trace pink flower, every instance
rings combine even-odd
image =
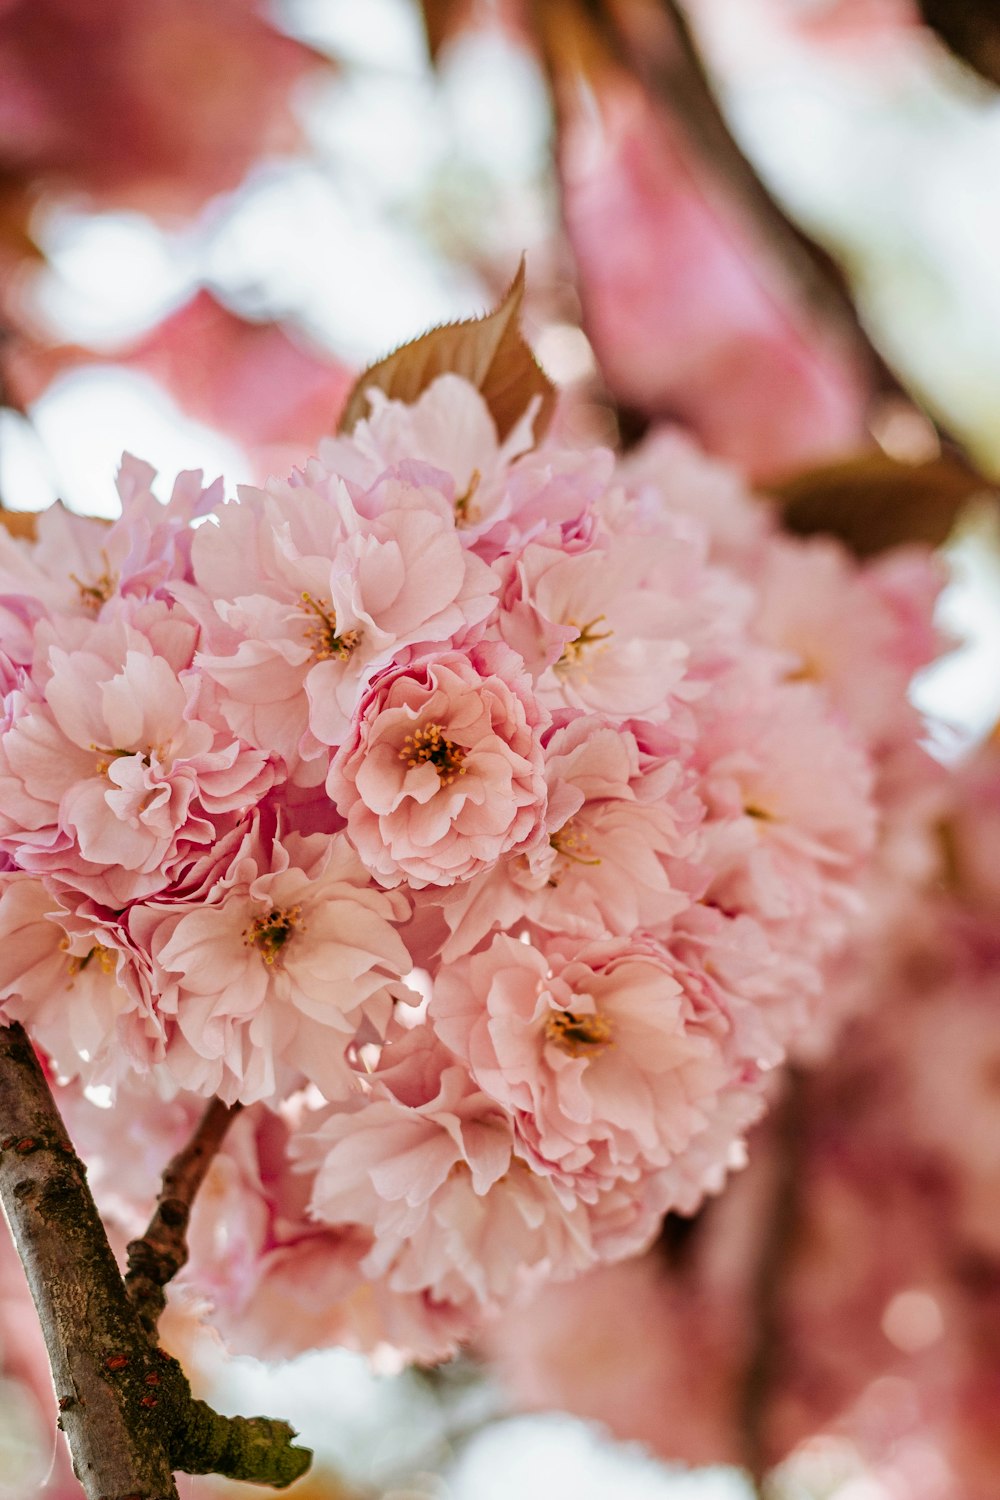
[[[571,1188],[575,1196],[594,1205],[603,1190],[638,1183],[679,1156],[708,1125],[732,1073],[722,1050],[729,1024],[724,1012],[695,1011],[677,977],[669,954],[654,943],[637,940],[588,945],[569,958],[557,949],[546,953],[502,934],[485,950],[440,969],[428,1013],[440,1038],[469,1068],[478,1086],[515,1118],[517,1134],[534,1169]]]
[[[693,790],[694,779],[674,743],[674,755],[643,765],[635,735],[605,717],[580,713],[545,735],[545,771],[548,790],[546,825],[548,840],[518,858],[502,860],[491,870],[442,894],[435,893],[452,934],[442,954],[446,961],[473,949],[493,927],[512,932],[524,921],[541,930],[592,939],[664,930],[690,900],[689,888],[701,882],[695,871],[685,881],[679,877],[683,864],[697,853],[696,831],[705,810]]]
[[[163,1025],[158,1022],[149,1000],[148,964],[118,923],[78,917],[39,880],[27,874],[13,873],[0,877],[0,1013],[7,1021],[21,1021],[54,1061],[63,1078],[83,1073],[90,1082],[115,1082],[130,1066],[147,1068],[163,1038]]]
[[[502,855],[527,851],[540,837],[546,799],[540,732],[544,719],[517,656],[502,644],[485,643],[414,660],[377,676],[361,705],[350,735],[332,761],[326,787],[347,822],[348,833],[368,870],[385,886],[397,886],[405,877],[414,889],[468,879],[493,865]]]
[[[194,627],[159,603],[119,611],[94,625],[68,620],[62,629],[38,627],[35,683],[44,683],[44,701],[36,691],[16,691],[7,697],[5,723],[0,731],[0,844],[24,868],[57,876],[114,907],[166,885],[172,864],[191,846],[209,844],[216,836],[215,816],[250,806],[271,785],[272,773],[265,756],[197,717],[198,680],[188,672],[196,635]]]
[[[389,399],[374,386],[368,393],[369,415],[357,423],[349,437],[330,439],[320,445],[320,461],[325,472],[340,474],[351,483],[366,489],[400,464],[418,464],[436,472],[437,480],[448,490],[456,521],[473,537],[510,512],[509,467],[512,461],[531,447],[534,410],[530,408],[500,444],[490,409],[473,385],[455,374],[438,375],[412,404]]]
[[[835,547],[780,539],[769,512],[677,437],[661,436],[617,470],[607,452],[525,451],[531,417],[501,444],[479,393],[449,376],[409,407],[376,395],[370,418],[291,478],[222,506],[189,475],[161,509],[142,464],[122,469],[123,521],[105,530],[53,511],[36,546],[0,549],[0,1018],[24,1020],[64,1074],[173,1097],[183,1113],[202,1095],[272,1107],[244,1116],[210,1176],[188,1284],[230,1339],[278,1355],[332,1340],[438,1358],[540,1282],[634,1254],[652,1242],[668,1212],[691,1215],[737,1166],[775,1068],[824,1044],[860,992],[857,951],[886,953],[919,906],[913,893],[941,869],[937,829],[950,807],[921,749],[906,682],[932,649],[933,571],[918,552],[860,566]],[[970,1190],[962,1231],[988,1245],[992,1156],[980,1181],[945,1140],[958,1116],[951,1099],[922,1134],[923,1156]],[[968,784],[985,809],[982,838],[951,816],[952,874],[989,907],[990,765]],[[972,1026],[941,1053],[957,1076],[970,1071]],[[705,1280],[706,1296],[754,1283],[742,1260],[740,1275]],[[862,634],[876,642],[876,694],[863,679]],[[937,1085],[924,1063],[907,1099],[921,1102]],[[985,1137],[994,1111],[984,1082],[974,1131]]]
[[[860,747],[831,720],[820,694],[808,684],[774,683],[747,670],[699,707],[700,735],[697,754],[704,770],[698,791],[707,804],[705,865],[710,874],[707,896],[729,914],[749,913],[765,924],[770,938],[795,958],[818,957],[844,938],[846,913],[856,906],[855,882],[872,847],[875,834],[871,767]]]
[[[15,537],[0,527],[0,592],[5,612],[20,598],[53,614],[72,615],[85,620],[100,618],[123,597],[141,599],[164,594],[165,584],[187,575],[192,536],[191,522],[207,513],[223,497],[221,480],[203,488],[201,472],[193,471],[179,475],[166,505],[157,500],[151,488],[156,473],[148,464],[125,453],[116,481],[123,514],[111,524],[75,513],[56,503],[38,516],[36,540]],[[31,650],[17,656],[23,663],[31,660]],[[9,651],[8,633],[2,636]]]
[[[312,760],[342,740],[368,680],[404,646],[445,642],[479,624],[493,612],[496,581],[486,564],[463,548],[456,533],[450,504],[431,485],[390,477],[356,500],[341,479],[312,465],[309,474],[315,485],[272,485],[270,493],[242,490],[240,504],[220,509],[214,526],[201,527],[193,545],[197,588],[180,595],[201,619],[207,637],[197,665],[220,686],[220,709],[234,730],[252,743],[277,750],[294,770],[301,756]]]
[[[675,538],[660,535],[656,549],[643,537],[604,535],[583,551],[571,551],[557,542],[529,545],[516,560],[516,582],[507,591],[500,631],[534,667],[539,697],[551,708],[565,706],[593,712],[658,719],[667,718],[685,673],[690,649],[683,630],[684,612],[664,580],[662,565]]]
[[[289,1122],[260,1106],[246,1112],[233,1124],[196,1200],[187,1237],[191,1258],[178,1284],[183,1297],[200,1302],[232,1351],[275,1359],[289,1358],[309,1348],[352,1342],[352,1298],[364,1285],[359,1262],[369,1243],[364,1233],[335,1231],[306,1217],[310,1183],[288,1160]]]
[[[825,538],[794,540],[775,536],[762,551],[755,574],[760,600],[753,625],[763,641],[790,654],[789,675],[822,683],[854,729],[875,751],[883,751],[895,742],[912,743],[917,715],[908,698],[909,685],[916,672],[940,654],[942,638],[932,625],[934,605],[944,581],[944,571],[936,559],[918,548],[897,550],[861,567],[837,541]]]
[[[181,1087],[246,1103],[271,1097],[297,1073],[336,1095],[350,1084],[345,1052],[360,1031],[364,1040],[384,1030],[396,1000],[412,998],[396,981],[410,970],[410,958],[393,925],[408,914],[406,897],[375,888],[343,835],[290,836],[270,844],[253,828],[207,896],[132,908],[129,928],[152,961],[159,1013],[171,1022],[166,1068]]]
[[[370,1230],[373,1246],[360,1265],[368,1277],[399,1294],[428,1296],[434,1303],[475,1312],[501,1304],[547,1274],[569,1275],[592,1261],[589,1237],[582,1208],[559,1200],[551,1184],[514,1155],[514,1137],[506,1113],[473,1085],[466,1072],[423,1035],[412,1033],[387,1048],[383,1065],[374,1076],[372,1095],[334,1108],[320,1127],[296,1140],[292,1151],[315,1175],[311,1210],[322,1223]]]

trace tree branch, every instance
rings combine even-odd
[[[919,7],[925,22],[934,29],[948,48],[992,84],[1000,86],[1000,20],[993,0],[920,0]]]
[[[311,1462],[310,1451],[292,1445],[294,1433],[288,1424],[264,1418],[226,1418],[195,1398],[178,1362],[153,1344],[124,1284],[85,1178],[85,1169],[69,1141],[41,1066],[22,1027],[0,1027],[0,1198],[24,1266],[48,1350],[60,1412],[60,1423],[69,1441],[75,1471],[89,1500],[177,1500],[173,1472],[215,1473],[281,1488],[303,1475]],[[185,1179],[205,1170],[206,1161]]]
[[[559,48],[559,34],[575,22],[577,32],[585,24],[595,42],[676,119],[738,213],[742,223],[753,232],[762,252],[781,270],[802,306],[857,365],[860,379],[871,381],[871,419],[878,419],[887,403],[899,403],[907,410],[918,410],[929,424],[942,452],[969,461],[965,448],[922,395],[915,395],[877,347],[860,317],[849,284],[834,258],[789,217],[738,143],[719,104],[687,16],[687,7],[678,0],[573,0],[535,0],[535,28],[552,75],[552,52]],[[550,14],[563,20],[543,24]]]
[[[719,104],[682,5],[675,0],[622,4],[622,0],[606,0],[624,51],[650,94],[659,97],[685,128],[689,139],[717,175],[746,225],[750,225],[777,260],[804,302],[827,326],[835,329],[877,370],[879,381],[897,389],[898,382],[862,325],[844,275],[830,255],[790,219],[766,185],[736,139]]]
[[[125,1277],[125,1286],[141,1322],[150,1336],[155,1339],[158,1322],[166,1303],[164,1288],[188,1260],[186,1232],[194,1199],[212,1161],[240,1105],[228,1106],[218,1099],[212,1099],[190,1140],[165,1168],[156,1208],[144,1235],[127,1246],[128,1267]]]

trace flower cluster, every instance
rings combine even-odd
[[[442,375],[410,406],[373,394],[371,416],[290,477],[228,503],[188,474],[161,507],[146,466],[127,459],[121,475],[122,518],[110,527],[54,510],[41,517],[36,543],[0,539],[0,856],[0,1014],[25,1023],[65,1077],[256,1104],[220,1165],[215,1218],[236,1217],[248,1264],[227,1279],[206,1233],[193,1270],[232,1326],[253,1297],[259,1340],[289,1348],[332,1337],[438,1355],[529,1284],[635,1254],[652,1239],[666,1210],[690,1211],[721,1183],[763,1101],[767,1071],[829,1027],[823,970],[863,913],[886,761],[919,727],[904,697],[912,669],[936,648],[926,620],[934,591],[923,561],[888,577],[776,537],[762,507],[679,440],[661,439],[617,467],[610,453],[533,449],[527,417],[500,444],[483,398],[459,377]],[[793,555],[807,560],[800,610],[835,663],[818,666],[800,619],[777,617],[767,582]],[[867,619],[883,632],[879,692],[860,692],[849,666]],[[850,630],[828,630],[814,615],[848,600]],[[319,1324],[306,1286],[320,1283],[331,1289]]]

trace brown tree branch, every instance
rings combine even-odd
[[[164,1288],[188,1260],[186,1232],[194,1199],[212,1161],[240,1105],[228,1106],[218,1099],[212,1099],[191,1138],[165,1169],[156,1208],[144,1235],[127,1246],[128,1267],[125,1277],[125,1286],[141,1322],[150,1336],[155,1339],[158,1322],[166,1303]]]
[[[659,98],[684,127],[689,140],[715,174],[744,223],[756,235],[763,250],[779,266],[805,308],[869,370],[875,394],[904,393],[900,380],[873,342],[859,315],[845,276],[832,256],[788,216],[736,139],[721,108],[683,6],[676,0],[603,0],[620,49],[651,96]]]
[[[924,21],[934,29],[949,49],[992,84],[1000,86],[1000,17],[994,0],[920,0],[920,8]]]
[[[635,79],[676,121],[759,245],[763,258],[780,271],[805,311],[844,351],[870,386],[872,426],[879,424],[888,405],[921,412],[942,452],[969,461],[964,447],[921,394],[915,395],[874,343],[858,312],[849,284],[834,258],[789,217],[738,143],[719,104],[683,4],[676,0],[534,0],[530,13],[539,50],[549,73],[558,117],[561,112],[561,94],[574,68],[585,78],[594,67],[610,63]]]
[[[60,1423],[69,1441],[75,1471],[89,1500],[177,1500],[173,1472],[215,1473],[282,1488],[307,1471],[312,1454],[291,1444],[295,1434],[286,1423],[263,1418],[226,1418],[194,1398],[179,1362],[153,1345],[124,1284],[86,1180],[85,1169],[69,1141],[40,1064],[21,1026],[0,1027],[0,1198],[24,1267],[46,1341],[60,1412]]]

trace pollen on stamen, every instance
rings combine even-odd
[[[97,753],[100,757],[96,763],[96,774],[106,776],[113,760],[137,756],[147,768],[151,765],[152,758],[155,754],[161,759],[166,759],[162,747],[150,747],[144,752],[118,747],[104,747],[92,742],[89,747],[91,751]]]
[[[556,1010],[546,1019],[544,1030],[545,1038],[573,1058],[584,1056],[592,1058],[598,1056],[608,1047],[614,1045],[611,1022],[599,1013],[578,1014],[568,1010]]]
[[[479,518],[478,510],[471,504],[481,480],[481,472],[473,468],[466,491],[455,499],[454,504],[456,527],[462,527],[478,520]]]
[[[100,944],[96,944],[84,955],[73,956],[68,959],[67,968],[72,980],[76,975],[85,970],[92,960],[96,960],[102,972],[107,975],[114,974],[116,967],[116,956],[113,951]],[[63,940],[60,945],[64,952],[68,947],[68,940]]]
[[[559,829],[551,835],[549,841],[550,845],[560,856],[574,863],[586,866],[598,866],[602,863],[600,857],[592,857],[589,842],[589,836],[586,830],[578,828],[575,819],[571,818]]]
[[[435,766],[442,786],[450,786],[457,777],[465,775],[467,769],[463,763],[466,755],[466,748],[445,737],[441,724],[429,723],[406,736],[397,756],[411,769],[428,762]]]
[[[289,909],[272,908],[268,913],[255,919],[243,934],[244,945],[258,948],[266,965],[272,965],[283,948],[287,945],[296,929],[304,930],[300,920],[301,908],[297,905]]]
[[[118,575],[112,572],[106,552],[102,548],[101,556],[105,565],[105,571],[96,578],[92,584],[82,580],[74,573],[69,574],[70,581],[76,584],[80,594],[81,604],[97,613],[100,609],[102,604],[112,597],[117,587]]]
[[[614,635],[612,630],[596,631],[595,627],[607,619],[603,613],[588,621],[580,628],[576,637],[565,645],[562,654],[555,665],[557,670],[570,668],[578,665],[583,661],[586,648],[610,639]],[[576,621],[567,621],[567,625],[576,625]]]
[[[314,660],[321,661],[333,659],[347,660],[361,642],[361,631],[355,628],[338,634],[336,612],[332,606],[324,601],[315,599],[304,590],[301,596],[303,604],[317,618],[306,627],[305,635],[312,645]]]

